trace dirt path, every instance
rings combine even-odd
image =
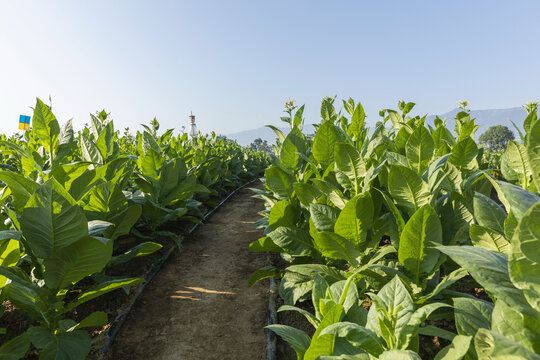
[[[266,255],[253,253],[248,250],[248,244],[263,235],[262,231],[255,229],[252,223],[260,217],[256,214],[263,208],[260,201],[251,197],[254,192],[245,188],[231,198],[192,234],[191,239],[183,243],[184,249],[181,254],[172,256],[159,273],[149,285],[128,317],[109,353],[109,359],[119,360],[184,359],[240,359],[253,360],[265,358],[265,327],[267,319],[268,283],[263,281],[248,289],[247,284],[249,277],[253,271],[268,264]]]

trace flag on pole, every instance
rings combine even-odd
[[[20,115],[19,120],[19,130],[28,130],[30,126],[30,116],[22,115]]]

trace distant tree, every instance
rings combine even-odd
[[[272,153],[273,151],[272,146],[270,146],[266,140],[262,140],[261,138],[256,138],[250,146],[250,148],[254,151],[263,151],[267,153]]]
[[[486,150],[493,151],[504,150],[506,147],[509,140],[514,140],[514,134],[508,127],[501,125],[495,125],[497,126],[492,126],[484,133],[479,137],[479,144],[483,146]]]

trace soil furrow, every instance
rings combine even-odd
[[[247,283],[252,271],[269,264],[268,255],[251,253],[248,249],[249,243],[262,236],[262,231],[254,228],[253,223],[260,217],[256,213],[264,208],[262,202],[251,197],[253,193],[250,189],[243,189],[232,197],[183,243],[183,252],[172,256],[148,286],[136,305],[129,315],[108,355],[108,359],[146,359],[248,359],[253,360],[265,358],[265,326],[267,318],[268,284],[265,280],[248,289]]]

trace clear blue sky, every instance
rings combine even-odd
[[[2,1],[0,9],[0,123],[2,132],[10,133],[16,129],[19,114],[29,114],[36,97],[53,99],[53,110],[61,122],[73,117],[77,129],[89,120],[88,113],[103,108],[112,113],[117,128],[129,126],[133,129],[156,116],[165,128],[187,125],[189,111],[195,112],[200,130],[227,133],[255,128],[267,124],[278,124],[284,102],[289,97],[306,104],[307,122],[318,122],[320,100],[327,95],[338,95],[339,99],[351,96],[363,103],[370,120],[376,120],[378,109],[395,106],[399,99],[417,102],[417,113],[443,113],[454,108],[461,99],[470,100],[474,109],[515,107],[531,100],[540,100],[540,1],[171,1]]]

